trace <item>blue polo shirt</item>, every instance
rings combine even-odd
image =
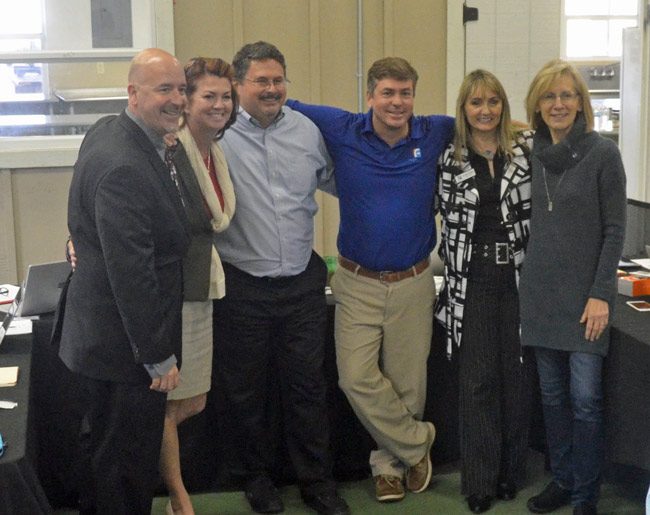
[[[411,118],[409,135],[392,148],[374,133],[372,126],[372,112],[355,114],[333,107],[304,104],[290,99],[286,104],[311,119],[321,131],[334,162],[336,186],[339,199],[340,224],[337,242],[339,253],[365,267],[377,271],[406,269],[428,256],[436,245],[436,235],[434,202],[438,157],[453,138],[454,119],[446,116],[415,116]]]

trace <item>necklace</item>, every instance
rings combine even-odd
[[[490,143],[486,146],[494,146],[494,150],[489,148],[483,149],[479,148],[476,141],[472,139],[472,146],[475,152],[487,159],[487,160],[492,161],[495,157],[498,145],[494,143]]]
[[[487,149],[483,150],[476,147],[475,142],[472,146],[473,151],[487,160],[488,167],[490,176],[493,182],[495,177],[494,163],[494,159],[496,155],[497,146],[495,150]]]
[[[565,175],[567,170],[565,169],[562,173],[559,179],[552,197],[550,196],[549,191],[547,180],[546,169],[542,164],[542,171],[547,201],[547,208],[549,212],[553,211],[553,202],[556,196],[559,189],[561,183]]]
[[[477,150],[477,152],[488,160],[491,161],[494,159],[495,155],[495,151],[489,150]]]

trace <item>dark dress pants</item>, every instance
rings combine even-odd
[[[518,486],[524,477],[529,419],[531,364],[529,359],[521,360],[522,352],[519,337],[519,307],[513,264],[499,265],[479,255],[473,255],[470,267],[470,274],[463,316],[463,335],[459,350],[460,414],[461,455],[462,462],[461,479],[463,495],[495,496],[497,482],[508,481]]]
[[[331,484],[331,462],[329,452],[329,431],[326,400],[326,386],[323,367],[327,315],[324,291],[327,273],[326,265],[317,254],[313,253],[305,271],[295,276],[280,278],[254,277],[224,262],[227,295],[214,303],[214,366],[218,384],[223,387],[228,405],[234,418],[231,422],[238,435],[239,457],[246,479],[265,474],[275,476],[273,457],[277,442],[271,440],[269,413],[275,398],[268,384],[279,383],[284,435],[288,452],[303,493],[309,494]]]
[[[82,514],[96,513],[102,515],[149,515],[159,476],[158,469],[165,413],[166,394],[149,389],[149,384],[133,384],[102,381],[78,376],[87,404],[86,416],[83,425],[82,443],[87,473],[81,482],[80,505]]]

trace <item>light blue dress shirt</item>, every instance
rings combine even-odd
[[[263,277],[294,276],[304,271],[310,259],[313,245],[314,225],[313,219],[318,210],[314,195],[317,188],[330,192],[334,191],[333,166],[320,132],[308,118],[285,106],[272,125],[264,128],[241,107],[236,123],[225,132],[221,145],[226,157],[236,197],[237,208],[228,230],[215,235],[215,242],[222,260],[254,276]]]

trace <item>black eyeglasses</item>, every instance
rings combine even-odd
[[[4,453],[4,451],[7,446],[6,440],[5,442],[3,439],[2,434],[0,434],[0,457],[2,457]]]
[[[8,288],[4,287],[0,287],[0,295],[4,296],[8,296],[9,292]]]

